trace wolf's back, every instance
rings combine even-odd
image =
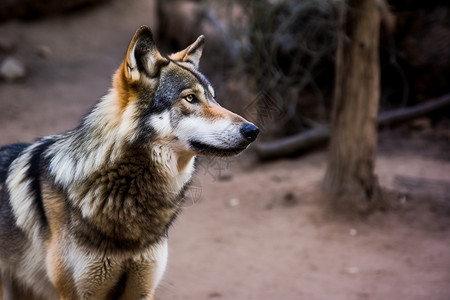
[[[27,148],[30,144],[26,143],[19,143],[17,144],[13,144],[4,146],[0,148],[0,185],[3,185],[6,180],[7,175],[9,167],[14,160],[18,157],[23,150]]]

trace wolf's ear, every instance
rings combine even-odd
[[[202,35],[197,38],[197,40],[185,49],[169,56],[172,60],[182,62],[188,62],[192,64],[193,64],[196,69],[198,68],[200,59],[202,54],[204,43],[204,36]]]
[[[157,75],[161,66],[167,62],[167,59],[163,58],[156,47],[152,32],[147,26],[141,26],[136,32],[128,48],[123,68],[125,76],[131,81],[136,81],[144,74],[151,78]]]

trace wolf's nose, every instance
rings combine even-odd
[[[250,143],[254,141],[259,133],[259,129],[255,125],[248,123],[244,123],[246,124],[243,124],[240,130],[241,133],[247,141],[248,142]]]

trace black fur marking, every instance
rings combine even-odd
[[[0,149],[0,229],[0,244],[2,245],[0,248],[0,257],[7,257],[11,260],[18,259],[23,251],[24,242],[26,239],[24,232],[16,225],[16,220],[11,205],[8,191],[5,186],[9,167],[11,164],[30,144],[20,143],[22,144],[16,144],[5,146]],[[5,242],[7,239],[8,243]]]
[[[175,102],[179,98],[182,91],[192,87],[192,81],[191,81],[183,76],[181,78],[176,70],[169,70],[165,75],[161,77],[160,82],[156,91],[152,99],[147,95],[145,93],[141,93],[141,98],[145,99],[146,103],[150,103],[147,108],[143,113],[144,117],[152,114],[156,114],[164,112],[166,110],[170,109]],[[186,69],[198,80],[200,77],[197,76],[188,69]]]
[[[207,155],[209,154],[212,155],[220,156],[235,155],[246,149],[246,148],[248,144],[246,144],[240,147],[225,149],[227,148],[220,148],[209,145],[196,141],[190,141],[191,146],[197,150],[201,153]]]
[[[140,38],[136,44],[134,53],[138,69],[139,72],[143,72],[146,73],[146,71],[145,67],[143,63],[143,59],[147,53],[153,51],[154,47],[154,45],[149,41],[143,38]]]
[[[3,184],[5,182],[7,177],[8,169],[11,164],[20,154],[24,150],[31,144],[25,143],[18,143],[20,144],[15,144],[4,146],[0,148],[0,184]]]
[[[125,291],[128,277],[127,271],[124,271],[113,289],[108,293],[108,297],[105,299],[110,299],[112,300],[119,299],[121,295],[122,296]]]
[[[148,60],[144,59],[146,55],[154,55],[157,51],[152,38],[141,38],[137,41],[134,52],[135,57],[138,70],[141,73],[147,74],[150,78],[154,78],[159,76],[160,70],[162,66],[163,66],[169,63],[166,59],[161,59],[154,61],[155,65],[152,66],[152,70],[148,70],[143,63]],[[153,73],[148,73],[148,71],[153,71]]]
[[[20,259],[21,254],[24,249],[23,247],[26,240],[26,236],[24,232],[16,224],[16,219],[13,211],[11,205],[10,201],[9,194],[6,189],[2,189],[0,192],[0,240],[1,245],[0,250],[0,257],[8,257],[9,260]]]
[[[30,179],[31,177],[31,190],[34,191],[34,199],[36,206],[38,212],[43,226],[46,228],[48,227],[48,222],[44,207],[42,196],[41,183],[41,172],[43,165],[47,164],[42,158],[42,153],[51,145],[55,142],[52,138],[45,140],[31,151],[31,155],[30,164],[27,174]]]

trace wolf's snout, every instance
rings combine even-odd
[[[241,134],[243,135],[247,142],[251,143],[252,142],[255,140],[259,133],[259,128],[254,125],[250,123],[246,123],[244,124],[243,124],[240,130]]]

